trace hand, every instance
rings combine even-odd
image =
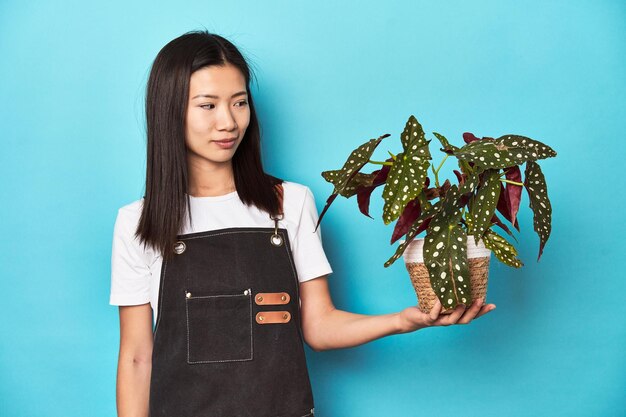
[[[429,313],[424,313],[417,306],[408,307],[397,314],[398,333],[405,333],[432,326],[448,326],[454,324],[469,324],[473,319],[481,316],[496,308],[495,304],[486,304],[481,306],[484,298],[479,298],[468,308],[461,304],[456,307],[450,314],[440,314],[442,307],[440,300],[438,298]]]

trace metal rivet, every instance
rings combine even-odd
[[[271,243],[276,246],[281,246],[283,242],[283,240],[281,236],[277,234],[272,234],[270,238]]]
[[[265,319],[264,318],[263,316],[259,316],[259,320],[261,321]]]
[[[177,254],[182,254],[185,250],[186,248],[186,244],[184,243],[185,242],[179,241],[175,243],[174,248],[174,252]]]
[[[288,318],[288,314],[284,314],[283,317],[283,319],[287,319]]]
[[[257,299],[259,302],[263,301],[263,297],[262,296],[258,296]]]
[[[286,296],[284,294],[282,297],[281,295],[281,300],[284,301],[286,300]]]
[[[186,292],[186,298],[190,298],[191,297],[191,293],[190,292]]]
[[[243,295],[248,295],[249,294],[249,290],[247,289],[246,290],[245,289],[243,293],[245,294]]]

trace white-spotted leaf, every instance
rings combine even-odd
[[[401,139],[403,147],[403,152],[398,153],[390,170],[382,195],[385,202],[382,215],[384,223],[388,224],[399,217],[408,203],[416,197],[422,191],[430,162],[431,157],[428,145],[430,141],[426,140],[422,127],[412,114],[408,120],[401,135]]]
[[[378,173],[372,173],[368,174],[357,172],[344,186],[337,189],[339,194],[344,197],[349,198],[356,194],[357,188],[360,186],[370,186]],[[330,171],[326,171],[322,172],[322,175],[325,180],[337,186],[342,179],[341,170],[334,170]]]
[[[537,261],[539,261],[545,245],[549,238],[551,231],[551,223],[552,209],[550,201],[548,197],[547,188],[544,176],[538,163],[530,161],[526,164],[524,184],[529,196],[529,206],[533,212],[533,226],[540,239],[540,246]]]
[[[517,268],[519,268],[524,265],[517,257],[518,253],[514,246],[508,242],[505,238],[490,229],[488,229],[483,236],[483,241],[486,248],[492,251],[497,258],[506,265]]]
[[[372,139],[356,148],[349,156],[341,169],[322,172],[322,175],[327,181],[332,182],[335,188],[333,193],[341,194],[344,190],[344,189],[352,186],[351,180],[369,160],[376,148],[384,138],[390,136],[388,133],[377,138]]]
[[[416,237],[424,223],[432,218],[440,209],[442,205],[442,201],[440,200],[422,212],[409,229],[406,235],[404,242],[400,243],[394,254],[384,263],[384,267],[388,267],[392,264],[399,258],[402,256],[406,248],[412,240]]]
[[[502,136],[495,140],[496,142],[496,147],[500,147],[505,146],[509,149],[517,149],[519,148],[524,149],[530,152],[531,160],[534,161],[551,157],[554,157],[558,154],[551,147],[541,142],[524,136],[511,134],[507,134]]]
[[[448,153],[452,154],[459,149],[459,148],[453,145],[451,145],[445,136],[442,135],[436,132],[433,132],[433,133],[441,143],[443,148],[446,153]]]
[[[456,185],[453,185],[444,198],[442,208],[433,218],[429,226],[425,237],[423,250],[424,262],[428,270],[432,288],[445,308],[453,308],[460,304],[468,305],[473,301],[471,291],[469,269],[466,250],[467,242],[467,234],[459,222],[461,217],[461,208],[459,204],[459,191]]]
[[[468,215],[469,234],[473,236],[476,245],[484,233],[491,225],[491,220],[495,212],[501,189],[500,184],[499,169],[489,169],[485,171],[483,178],[483,185],[477,191],[472,201]]]
[[[548,146],[538,141],[523,136],[515,135],[505,135],[496,139],[484,138],[481,140],[471,142],[454,152],[458,158],[488,168],[496,169],[519,165],[525,162],[556,156],[556,152]]]

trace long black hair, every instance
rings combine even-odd
[[[191,218],[188,190],[188,172],[185,139],[185,124],[191,74],[199,69],[214,65],[222,66],[230,64],[239,69],[245,78],[250,112],[250,121],[243,138],[232,159],[235,186],[239,197],[244,204],[254,206],[273,215],[278,215],[279,201],[274,186],[284,181],[264,172],[262,163],[260,144],[260,129],[250,89],[250,69],[243,55],[230,41],[216,34],[198,30],[188,32],[171,41],[162,48],[152,64],[146,91],[147,160],[145,192],[142,211],[135,235],[144,245],[150,245],[160,252],[164,260],[172,257],[172,247],[182,229],[186,214]]]

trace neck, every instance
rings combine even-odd
[[[187,193],[195,197],[214,196],[218,196],[230,193],[236,191],[231,160],[221,163],[213,163],[209,164],[191,160],[188,158],[189,180],[188,189]]]

